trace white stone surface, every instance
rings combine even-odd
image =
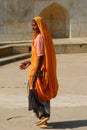
[[[61,16],[63,16],[64,14],[65,22],[65,26],[60,29],[62,30],[55,30],[51,30],[52,32],[52,34],[56,31],[56,34],[53,36],[62,37],[87,37],[87,16],[87,0],[82,1],[82,0],[44,0],[33,0],[35,1],[27,0],[26,1],[20,0],[12,0],[14,1],[8,0],[10,1],[4,0],[6,1],[0,1],[0,41],[6,41],[13,40],[11,41],[18,40],[22,40],[31,39],[32,36],[31,21],[33,17],[41,14],[43,10],[45,10],[51,6],[53,4],[57,5],[61,7],[61,9],[57,8],[58,9],[62,12]],[[60,16],[54,11],[53,10],[51,14],[55,13],[54,14],[55,18],[56,17]],[[54,20],[54,19],[51,15],[50,21]],[[50,24],[52,22],[48,22],[50,28],[51,29]],[[50,9],[48,13],[47,11],[47,16],[50,11]],[[65,13],[66,12],[67,12],[67,15],[65,15]],[[64,13],[63,9],[65,9],[65,11]],[[58,32],[60,34],[57,36]],[[55,5],[55,9],[56,11],[56,7]],[[60,18],[61,24],[62,22]],[[47,21],[49,21],[48,18]],[[76,30],[75,28],[76,25]],[[79,23],[79,27],[78,25]],[[53,26],[52,24],[51,26]],[[71,30],[70,28],[71,26]],[[66,34],[65,32],[66,30]],[[56,26],[57,28],[57,25]],[[68,35],[69,34],[71,35]]]

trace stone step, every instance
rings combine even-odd
[[[6,45],[0,46],[0,58],[9,56],[17,54],[29,53],[31,50],[31,46],[28,42],[27,44],[16,44]]]
[[[56,53],[59,54],[69,54],[74,53],[72,54],[81,53],[87,53],[87,38],[70,38],[66,39],[55,39],[53,40],[55,44]]]
[[[66,42],[65,40],[65,42],[60,40],[60,44],[58,40],[54,40],[55,49],[57,54],[62,54],[67,53],[65,54],[72,53],[87,53],[87,43],[85,42],[81,43],[75,42],[69,43],[69,41]],[[0,46],[0,58],[9,56],[10,55],[20,54],[29,53],[31,52],[31,44],[19,44],[21,45],[17,44],[13,44],[15,45],[8,45]]]
[[[20,45],[23,44],[21,45],[26,44],[31,44],[31,40],[23,40],[25,41],[21,40],[23,41],[19,40],[21,41],[6,41],[0,42],[0,48],[1,46],[12,45]]]
[[[28,55],[30,58],[31,48],[31,41],[14,41],[16,42],[11,43],[13,42],[0,43],[0,65],[2,65],[15,61],[23,59],[28,58]],[[57,54],[64,54],[79,53],[87,53],[87,38],[75,38],[71,39],[53,39],[54,45],[55,45],[55,49]]]
[[[31,54],[32,53],[26,53],[22,54],[19,54],[6,57],[2,58],[0,58],[0,66],[13,62],[24,59],[29,58],[30,58]]]
[[[54,44],[56,49],[56,53],[58,54],[69,53],[87,53],[87,38],[72,38],[70,39],[53,39]],[[29,53],[31,50],[31,41],[14,41],[16,42],[11,43],[13,42],[0,43],[0,57],[7,56],[15,54],[25,53]]]

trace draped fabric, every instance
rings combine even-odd
[[[38,77],[36,82],[35,87],[37,90],[38,95],[41,100],[46,101],[50,100],[50,99],[55,97],[57,95],[58,89],[59,88],[56,74],[56,56],[54,46],[49,32],[45,22],[42,18],[38,16],[39,17],[35,17],[34,20],[35,20],[37,24],[39,29],[44,41],[44,60],[42,64],[41,70],[43,70],[43,79],[41,79]],[[32,49],[31,64],[30,72],[29,74],[30,86],[32,86],[32,77],[36,68],[37,59],[38,57],[36,51],[36,50],[33,43],[34,43],[34,40],[37,36],[37,34],[34,34],[32,41]]]

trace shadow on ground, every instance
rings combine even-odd
[[[76,121],[72,121],[58,122],[51,122],[47,125],[52,126],[48,128],[52,129],[54,128],[55,129],[64,129],[69,128],[73,129],[74,128],[83,127],[87,126],[87,120],[74,120]]]

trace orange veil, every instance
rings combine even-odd
[[[42,17],[36,16],[38,17],[33,18],[36,22],[37,24],[41,34],[44,40],[44,64],[43,62],[42,68],[45,68],[45,76],[43,82],[41,82],[39,78],[37,79],[36,83],[36,87],[38,95],[41,100],[46,101],[50,100],[50,99],[55,97],[56,96],[58,91],[58,86],[59,88],[56,74],[56,56],[54,47],[50,34],[45,22]],[[30,59],[33,60],[33,61],[30,61],[34,63],[35,57]],[[33,46],[32,52],[36,50],[35,49]],[[33,39],[34,41],[34,38]],[[32,64],[31,65],[32,67]]]

